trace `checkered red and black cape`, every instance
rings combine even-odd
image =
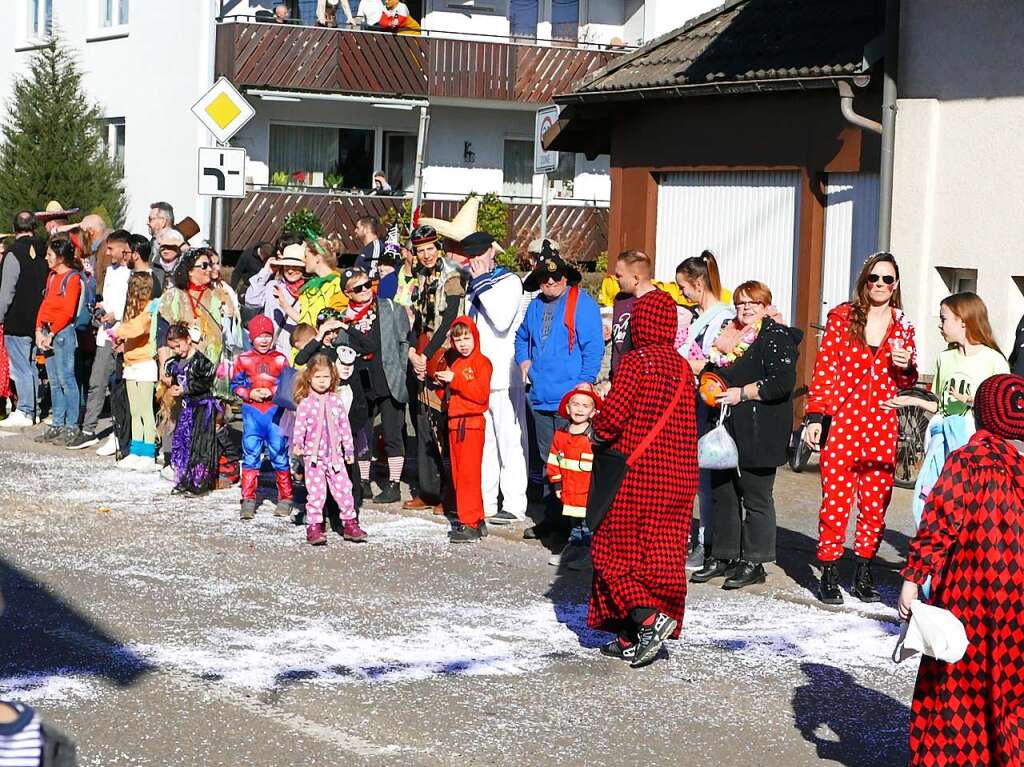
[[[952,664],[926,657],[922,661],[914,694],[910,734],[911,766],[994,765],[1018,766],[1024,764],[1024,533],[1024,459],[1010,442],[980,430],[968,445],[950,455],[928,499],[917,535],[911,543],[903,578],[922,585],[929,574],[933,579],[932,604],[954,612],[964,625],[970,645],[962,661]]]
[[[589,626],[618,633],[623,628],[632,608],[651,607],[677,620],[676,637],[682,624],[687,586],[685,564],[697,478],[695,394],[690,368],[673,347],[677,325],[675,302],[665,293],[656,289],[636,302],[630,324],[633,349],[621,359],[613,387],[592,425],[599,439],[612,441],[614,448],[629,455],[654,427],[682,384],[685,388],[666,426],[629,471],[604,521],[593,537],[592,552],[594,579],[589,611]]]

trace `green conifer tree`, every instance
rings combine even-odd
[[[72,52],[54,36],[32,56],[27,75],[14,79],[13,93],[6,103],[6,114],[0,133],[0,230],[18,209],[42,210],[47,201],[54,199],[69,207],[79,207],[84,214],[103,209],[115,225],[122,225],[127,202],[122,187],[122,168],[109,157],[104,142],[106,127],[102,122],[102,112],[99,106],[89,101],[82,86],[82,74]]]

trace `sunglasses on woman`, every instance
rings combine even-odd
[[[211,269],[211,263],[207,262],[197,263],[193,267],[202,270],[207,270]]]
[[[348,291],[354,294],[359,293],[366,291],[370,289],[370,282],[364,282],[357,285],[351,286]]]
[[[893,285],[897,279],[891,275],[887,275],[881,276],[873,273],[868,275],[867,280],[870,284],[875,284],[880,281],[887,285]]]

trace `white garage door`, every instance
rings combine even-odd
[[[850,173],[846,174],[829,174],[827,187],[821,317],[823,325],[828,311],[851,298],[852,290],[864,260],[877,250],[877,233],[879,206],[879,175],[871,173]]]
[[[768,172],[691,172],[662,174],[660,181],[658,201],[656,279],[673,282],[677,264],[708,249],[715,253],[722,275],[723,286],[730,289],[747,280],[758,280],[768,285],[773,293],[775,303],[787,321],[792,321],[795,296],[795,268],[799,198],[799,173],[772,171]]]

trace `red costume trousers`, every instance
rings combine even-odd
[[[895,413],[868,406],[858,390],[851,396],[848,402],[833,419],[826,444],[821,453],[821,474],[823,501],[819,516],[818,560],[825,562],[837,561],[843,555],[849,516],[855,502],[858,508],[854,546],[855,555],[869,559],[875,556],[880,545],[885,527],[884,518],[890,502],[893,488],[898,427]]]
[[[482,414],[450,418],[448,422],[449,447],[453,482],[455,489],[457,514],[459,522],[464,526],[477,527],[484,521],[484,513],[481,470],[485,435],[485,420]]]

